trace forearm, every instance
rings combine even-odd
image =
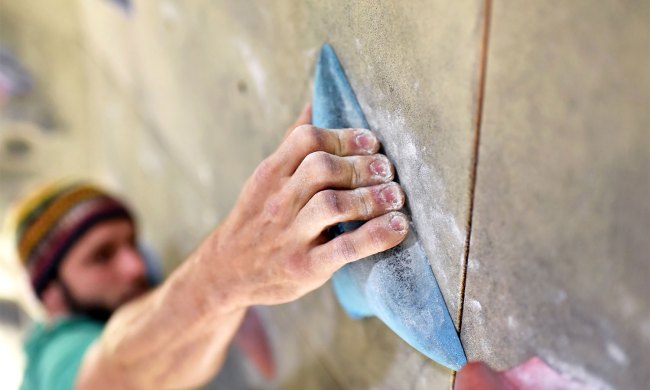
[[[225,269],[217,269],[224,259],[218,259],[218,254],[214,253],[216,236],[212,234],[199,247],[158,289],[118,310],[110,320],[98,343],[92,349],[85,360],[79,382],[80,387],[94,387],[107,384],[108,377],[119,378],[119,383],[111,383],[110,387],[157,388],[185,388],[199,385],[210,379],[218,370],[222,363],[229,344],[245,313],[245,308],[228,287],[233,285]],[[88,381],[88,377],[84,375],[83,369],[89,369],[99,381]],[[107,375],[95,375],[103,372]]]

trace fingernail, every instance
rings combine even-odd
[[[401,214],[394,214],[396,215],[392,216],[389,222],[390,227],[394,230],[400,232],[404,232],[408,226],[408,222],[405,217]]]
[[[381,157],[374,160],[370,165],[370,169],[374,175],[378,176],[382,178],[386,179],[391,177],[391,173],[390,164],[386,158]]]
[[[399,187],[396,183],[390,184],[380,191],[380,195],[384,203],[391,204],[391,209],[396,210],[401,208],[404,199],[403,194]]]
[[[357,135],[355,139],[357,146],[361,148],[370,153],[374,150],[375,145],[377,141],[375,137],[369,130],[363,129],[357,129]]]

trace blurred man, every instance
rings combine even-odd
[[[343,265],[395,246],[405,238],[409,226],[406,217],[398,211],[404,204],[403,190],[393,181],[394,169],[385,156],[377,154],[379,143],[373,134],[363,129],[327,130],[310,126],[311,114],[308,107],[276,151],[261,163],[246,183],[232,212],[159,287],[150,290],[145,275],[145,266],[136,246],[136,228],[133,214],[121,201],[97,187],[84,183],[58,182],[41,189],[24,200],[13,215],[18,251],[28,271],[32,284],[48,315],[48,321],[36,327],[26,345],[28,361],[23,388],[150,389],[196,387],[208,381],[220,368],[227,349],[248,307],[257,304],[271,305],[292,301],[321,286]],[[358,229],[330,240],[324,232],[337,222],[368,220]]]

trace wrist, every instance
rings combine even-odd
[[[205,238],[189,258],[188,264],[188,274],[193,275],[187,278],[189,294],[193,295],[198,305],[205,310],[213,313],[224,314],[244,311],[250,305],[243,288],[242,278],[231,255],[227,254],[220,229],[216,229]]]

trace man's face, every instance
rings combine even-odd
[[[136,246],[134,226],[131,222],[125,219],[102,222],[90,230],[77,242],[63,260],[59,272],[59,279],[77,306],[87,307],[112,312],[128,301],[141,295],[150,288],[145,276],[145,264]],[[73,306],[71,310],[76,311]]]

